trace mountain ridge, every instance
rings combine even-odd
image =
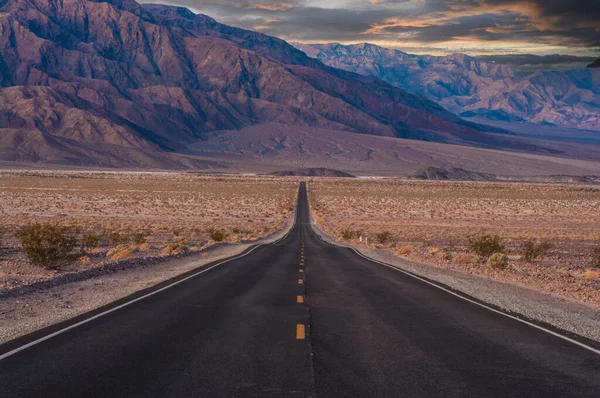
[[[384,137],[393,140],[401,138],[492,149],[499,149],[571,157],[576,150],[495,133],[499,130],[466,121],[431,100],[393,86],[379,79],[332,67],[312,58],[280,39],[220,24],[210,17],[179,7],[150,4],[141,5],[131,0],[94,1],[90,0],[0,0],[0,81],[0,161],[47,163],[66,165],[141,168],[226,168],[232,158],[273,164],[291,156],[303,165],[335,158],[340,151],[345,154],[340,164],[352,164],[359,168],[383,153],[378,168],[390,158],[399,168],[403,163],[379,139],[376,151],[364,150],[371,138]],[[340,143],[349,133],[365,136],[349,152]],[[315,148],[307,161],[305,136],[329,149]],[[296,143],[292,148],[273,139],[278,136]],[[586,159],[595,160],[584,148]],[[435,163],[435,155],[423,155]],[[326,143],[328,139],[336,140],[336,145]],[[481,151],[466,151],[470,156]]]
[[[366,43],[345,46],[338,43],[322,44],[295,44],[298,48],[329,65],[382,79],[393,85],[436,101],[445,108],[464,117],[482,116],[491,120],[520,121],[541,124],[549,124],[588,129],[600,130],[600,71],[583,68],[579,70],[539,72],[529,75],[522,75],[507,66],[481,60],[462,54],[443,56],[415,55]]]
[[[262,122],[283,122],[369,134],[441,141],[486,140],[475,124],[466,122],[429,100],[413,95],[373,78],[360,76],[323,65],[280,39],[219,24],[212,18],[178,7],[158,5],[142,5],[130,0],[97,1],[79,0],[10,0],[2,3],[0,25],[7,34],[0,37],[0,51],[4,66],[0,65],[0,86],[13,92],[0,107],[0,127],[39,129],[43,132],[71,138],[83,138],[132,147],[154,146],[167,151],[177,150],[212,130],[240,128]],[[35,114],[22,112],[9,97],[16,97],[35,109]],[[111,131],[103,135],[96,127],[103,124]],[[50,104],[56,113],[47,111]]]

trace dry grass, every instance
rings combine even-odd
[[[340,236],[339,231],[354,232],[354,238],[348,241],[358,244],[361,236],[368,237],[369,244],[394,251],[410,258],[439,266],[487,276],[548,291],[600,306],[600,281],[587,270],[593,267],[594,248],[600,246],[600,186],[507,183],[435,182],[392,179],[370,180],[313,180],[309,187],[311,202],[318,223],[333,236]],[[507,269],[487,267],[488,256],[477,256],[469,250],[469,236],[486,236],[498,236],[508,258]],[[531,263],[522,260],[524,241],[546,242],[550,247]],[[377,244],[380,231],[390,231],[391,237],[381,244]]]
[[[203,176],[194,174],[174,173],[31,172],[0,171],[0,234],[3,247],[0,251],[0,287],[14,287],[31,281],[52,277],[53,273],[39,269],[25,259],[14,233],[27,224],[34,222],[45,222],[77,228],[81,231],[81,241],[87,235],[86,259],[76,262],[67,272],[97,266],[104,261],[114,261],[139,256],[159,256],[199,250],[213,244],[214,230],[223,231],[222,241],[231,243],[257,239],[279,229],[292,212],[298,181],[282,178],[256,177]],[[174,247],[173,243],[185,240],[187,244]],[[93,237],[100,238],[95,243]]]

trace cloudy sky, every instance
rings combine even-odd
[[[535,69],[564,68],[583,65],[600,54],[600,0],[322,0],[141,0],[147,2],[169,3],[188,7],[193,11],[207,14],[226,24],[254,30],[293,41],[309,43],[331,42],[350,43],[369,42],[414,53],[442,54],[461,52],[473,55],[485,55],[490,59],[502,59],[506,62]]]

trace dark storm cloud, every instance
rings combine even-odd
[[[513,49],[544,54],[563,46],[568,53],[591,56],[594,50],[600,51],[600,1],[596,0],[393,0],[331,0],[327,1],[305,0],[146,0],[187,6],[214,17],[222,23],[259,31],[291,41],[320,42],[369,42],[383,43],[400,48],[422,45],[433,47],[440,44],[449,49],[469,47],[467,43],[472,43],[472,49],[485,49],[490,53]]]

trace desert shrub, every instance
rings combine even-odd
[[[584,278],[587,279],[595,279],[599,277],[600,277],[600,273],[598,271],[592,270],[588,270],[584,272]]]
[[[600,269],[600,247],[597,247],[592,250],[592,258],[591,265],[592,267]]]
[[[411,245],[404,245],[397,250],[397,253],[400,255],[404,255],[409,254],[412,252],[413,248]]]
[[[139,232],[135,234],[133,238],[133,242],[137,245],[141,245],[147,242],[146,241],[147,236],[146,234],[142,232]]]
[[[531,262],[543,255],[554,246],[550,243],[542,241],[537,242],[532,240],[527,240],[523,242],[521,250],[522,252],[521,257],[522,261]]]
[[[130,248],[123,244],[121,244],[116,247],[112,248],[107,252],[107,256],[113,260],[117,261],[128,258],[132,257],[133,253],[133,252]]]
[[[506,254],[497,252],[491,255],[487,262],[488,266],[492,268],[498,269],[502,269],[506,268],[508,261],[508,257]]]
[[[468,235],[468,244],[469,250],[480,256],[484,257],[488,257],[496,253],[503,253],[505,250],[505,246],[504,246],[500,237],[496,235],[483,234],[481,235]]]
[[[353,231],[350,229],[346,228],[346,229],[341,230],[339,235],[342,239],[346,240],[350,240],[354,238],[354,231]]]
[[[48,223],[32,223],[18,231],[15,236],[19,239],[27,257],[34,264],[50,269],[58,269],[66,265],[75,261],[82,254],[74,251],[78,245],[78,241],[76,235],[76,231],[70,227],[60,226]]]
[[[190,250],[189,249],[188,247],[189,243],[187,239],[183,239],[179,238],[181,239],[176,239],[165,247],[162,252],[163,255],[175,255],[184,253]]]
[[[381,244],[385,244],[387,242],[391,239],[392,235],[389,231],[384,231],[380,233],[377,233],[375,237],[377,242]]]
[[[129,240],[129,236],[127,234],[118,232],[112,232],[109,237],[109,238],[111,245],[116,246],[122,245],[126,244]]]
[[[87,232],[89,233],[84,234],[82,238],[82,242],[86,249],[89,250],[95,249],[99,246],[100,240],[100,236],[92,232]]]
[[[472,255],[471,255],[467,253],[462,253],[458,258],[457,260],[459,263],[464,265],[473,263],[475,260]]]
[[[183,229],[181,228],[174,228],[172,232],[175,237],[179,237],[183,232]]]
[[[216,242],[221,242],[225,240],[229,235],[225,232],[221,230],[213,228],[209,228],[211,229],[207,230],[207,234],[210,238],[211,239]]]

